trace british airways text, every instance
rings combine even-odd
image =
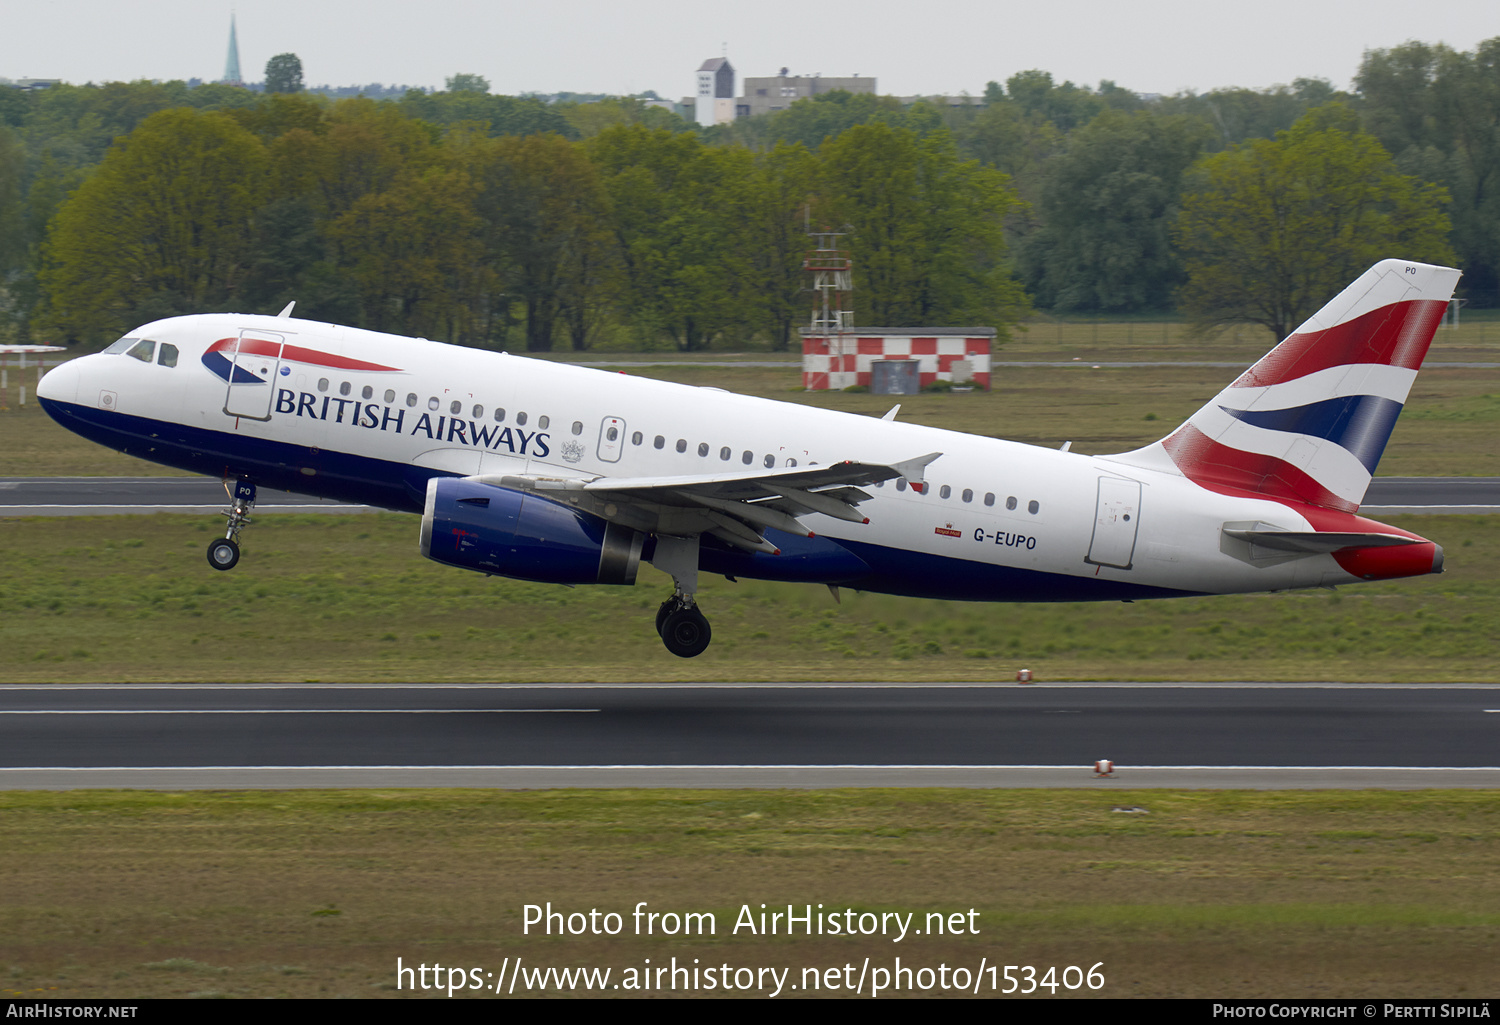
[[[440,415],[434,419],[429,412],[417,415],[407,431],[406,416],[411,411],[350,399],[280,389],[277,393],[275,412],[342,423],[368,429],[425,436],[434,440],[496,450],[503,448],[512,453],[542,458],[550,455],[549,433],[535,432]]]

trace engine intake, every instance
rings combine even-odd
[[[569,584],[634,584],[646,537],[641,533],[536,495],[459,478],[429,479],[421,530],[422,555],[445,564],[481,572],[537,582]]]

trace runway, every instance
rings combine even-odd
[[[0,477],[0,516],[108,515],[165,512],[217,514],[228,505],[220,480],[202,477],[98,477],[28,478]],[[1368,515],[1464,513],[1500,513],[1500,477],[1450,478],[1385,477],[1373,480],[1361,511]],[[264,490],[256,507],[256,513],[351,513],[375,511],[371,507],[323,500],[298,494]]]
[[[1473,685],[1226,684],[920,685],[818,684],[625,684],[621,685],[74,685],[0,687],[0,789],[147,788],[151,789],[454,786],[496,787],[1017,787],[1322,789],[1341,788],[1500,788],[1500,687]],[[1114,775],[1098,779],[1092,769],[1099,758],[1114,762]]]

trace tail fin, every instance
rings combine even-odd
[[[1293,501],[1349,512],[1357,510],[1461,273],[1456,269],[1387,259],[1373,266],[1170,435],[1149,447],[1110,457],[1121,462],[1177,472],[1211,490]]]

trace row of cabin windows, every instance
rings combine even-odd
[[[175,366],[177,352],[175,347],[163,344],[163,365]],[[135,347],[126,347],[123,351],[150,362],[150,350],[143,356],[136,354],[141,344],[150,345],[155,343],[137,343]],[[696,451],[699,458],[707,458],[713,450],[707,442],[699,442]],[[728,445],[718,448],[718,459],[728,462],[733,458],[733,451]],[[740,462],[746,466],[754,464],[755,455],[750,449],[740,453]],[[474,404],[469,412],[473,419],[482,419],[484,412],[483,404]],[[464,403],[454,399],[450,404],[450,414],[462,415]],[[689,442],[679,437],[674,444],[677,453],[687,453]],[[961,502],[971,503],[975,496],[974,490],[965,488],[960,495]],[[1019,504],[1016,496],[1007,496],[1004,507],[1010,511],[1016,510]],[[544,430],[550,428],[550,417],[543,415],[537,419],[537,429]],[[494,408],[493,415],[495,422],[503,422],[507,416],[505,408]],[[665,449],[666,436],[655,435],[652,446],[658,450]],[[581,435],[584,428],[583,421],[573,421],[570,430],[574,436]],[[775,455],[767,454],[760,460],[766,469],[775,467]],[[644,433],[637,431],[631,435],[631,443],[637,447],[644,443]],[[938,489],[940,499],[950,499],[953,489],[948,484]],[[387,405],[396,402],[396,391],[387,388],[383,397]],[[995,493],[985,493],[982,504],[992,508],[996,502]],[[416,393],[408,393],[405,400],[408,407],[415,407],[419,401]],[[1030,499],[1026,510],[1035,516],[1039,511],[1039,502]],[[348,381],[340,383],[340,395],[351,395],[352,385]],[[367,385],[362,388],[362,398],[368,400],[374,398],[374,389]],[[518,425],[526,425],[529,416],[524,411],[516,414],[515,421]],[[428,399],[428,409],[437,411],[441,401],[435,396]],[[319,392],[327,392],[331,384],[326,377],[318,381]],[[905,492],[908,482],[902,478],[896,481],[895,490]],[[134,339],[123,339],[106,351],[121,351],[121,344]],[[616,440],[616,428],[610,426],[608,441]],[[798,465],[796,458],[787,458],[786,465],[793,468]],[[171,348],[171,363],[165,363],[165,350]],[[875,487],[885,487],[882,480]]]
[[[481,419],[484,414],[484,405],[475,403],[469,412],[473,419]],[[756,460],[753,451],[746,450],[741,453],[741,463],[749,466]],[[461,415],[463,411],[463,402],[454,399],[450,404],[450,414]],[[550,428],[550,417],[543,415],[538,418],[536,426],[540,431]],[[719,448],[719,460],[730,461],[733,453],[729,446]],[[505,408],[497,408],[492,412],[495,422],[503,422],[507,416]],[[761,458],[764,468],[774,468],[776,456],[767,454]],[[582,420],[571,423],[571,433],[576,436],[581,435],[584,428]],[[644,443],[644,433],[637,431],[630,436],[632,444],[638,446]],[[705,458],[712,449],[705,441],[697,446],[698,455]],[[320,378],[317,385],[320,392],[327,392],[332,384],[328,378]],[[666,443],[666,436],[656,435],[653,442],[654,449],[662,450]],[[678,438],[675,445],[677,453],[686,453],[688,446],[687,440]],[[352,391],[352,383],[345,381],[340,384],[339,393],[347,397]],[[386,403],[391,404],[396,401],[396,391],[387,388],[383,396]],[[407,407],[415,407],[419,401],[416,393],[409,393],[405,399]],[[523,427],[528,421],[528,415],[525,411],[516,413],[515,422]],[[440,401],[436,396],[428,398],[428,408],[436,412],[440,406]],[[368,400],[374,398],[374,389],[367,385],[362,390],[362,398]],[[617,441],[617,428],[609,427],[608,441]],[[796,459],[788,458],[786,466],[798,466]]]
[[[152,340],[125,337],[105,349],[104,354],[122,353],[147,363],[156,355],[158,364],[167,367],[176,367],[179,349],[170,343],[161,343],[159,354],[155,352],[157,343]],[[704,441],[696,445],[699,458],[708,458],[712,447]],[[718,451],[720,461],[730,461],[734,453],[729,446],[721,446]],[[481,419],[485,413],[483,404],[473,404],[470,414],[473,419]],[[450,414],[462,415],[464,403],[454,399],[450,404]],[[751,449],[741,452],[741,464],[752,465],[755,457]],[[1010,511],[1016,510],[1019,504],[1016,496],[1007,496],[1004,507]],[[952,497],[952,486],[943,485],[937,490],[941,500]],[[959,496],[963,503],[972,503],[975,493],[966,487]],[[677,453],[687,453],[688,441],[679,437],[674,445]],[[544,431],[550,427],[550,417],[543,415],[537,419],[537,428]],[[387,389],[382,397],[387,404],[394,404],[397,396],[395,390]],[[339,395],[348,396],[352,391],[352,383],[345,381],[339,385]],[[495,422],[503,422],[507,416],[504,408],[494,408],[493,415]],[[360,394],[365,401],[374,398],[374,388],[366,384]],[[767,469],[775,467],[775,455],[765,454],[761,463]],[[656,435],[652,447],[661,451],[667,442],[665,436]],[[570,432],[575,436],[582,435],[583,421],[573,421]],[[638,446],[644,443],[644,435],[637,430],[631,437],[631,444]],[[996,501],[995,493],[985,493],[983,501],[984,506],[993,507]],[[408,407],[415,407],[419,401],[416,393],[408,393],[405,400]],[[1034,515],[1039,512],[1039,501],[1029,500],[1026,511]],[[440,408],[440,400],[434,396],[428,399],[428,409],[435,411]],[[529,420],[525,411],[516,413],[515,422],[524,426]],[[329,379],[321,378],[318,383],[319,392],[328,392],[330,385]],[[905,478],[897,478],[896,491],[903,492],[908,488]],[[617,429],[612,426],[608,430],[608,441],[617,440]],[[788,458],[785,465],[792,467],[798,465],[796,459]],[[876,482],[876,487],[884,487],[885,481]]]
[[[1008,496],[1005,500],[1005,508],[1009,511],[1015,511],[1019,504],[1018,499],[1014,496]],[[938,496],[942,499],[949,499],[953,493],[952,486],[944,485],[938,489]],[[960,495],[961,502],[970,503],[974,500],[975,494],[973,490],[965,488]],[[1040,506],[1038,500],[1030,500],[1027,504],[1027,511],[1034,516],[1039,513]],[[993,507],[997,499],[996,493],[986,493],[983,497],[983,504],[988,507]],[[895,486],[897,491],[906,491],[908,482],[903,478],[897,478]],[[876,482],[876,487],[885,487],[885,481]]]
[[[477,403],[470,408],[469,414],[472,419],[478,420],[484,418],[485,406]],[[464,413],[464,402],[453,399],[449,404],[449,413],[456,416]],[[502,407],[495,407],[493,411],[493,420],[498,423],[506,421],[507,411]],[[418,407],[419,399],[418,393],[408,393],[405,397],[405,406],[412,408]],[[432,411],[439,411],[442,402],[437,396],[430,396],[427,401],[427,408]],[[519,426],[525,426],[529,421],[528,412],[522,411],[515,414],[514,422]],[[385,389],[383,399],[386,404],[394,404],[397,400],[397,393],[392,389]],[[538,418],[536,425],[540,431],[550,428],[550,416],[543,415]],[[361,398],[368,401],[376,396],[373,387],[366,385],[361,390]],[[351,382],[341,382],[339,388],[340,395],[349,396],[352,392]],[[317,387],[320,392],[327,392],[331,386],[328,378],[320,378]],[[574,434],[581,433],[581,423],[575,423]]]

